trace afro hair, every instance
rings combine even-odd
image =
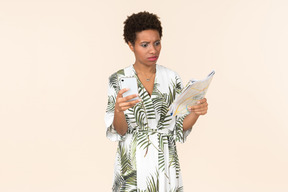
[[[136,14],[134,13],[130,16],[128,16],[126,20],[124,22],[124,34],[123,34],[125,42],[128,44],[129,41],[132,45],[135,45],[136,35],[137,32],[141,32],[141,31],[150,29],[155,30],[157,30],[159,33],[161,39],[162,35],[162,28],[161,23],[158,16],[155,14],[150,13],[146,11],[144,11]]]

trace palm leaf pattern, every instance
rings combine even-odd
[[[118,181],[114,182],[114,186],[117,186],[117,188],[120,192],[124,191],[123,192],[129,191],[132,189],[134,189],[137,184],[137,173],[135,169],[135,167],[133,167],[130,155],[132,153],[129,153],[125,150],[127,149],[120,144],[122,143],[119,143],[118,146],[119,159],[121,167],[120,174],[121,172],[121,176],[117,175],[118,179],[117,177]],[[120,183],[119,185],[115,182],[121,182]]]
[[[170,138],[171,139],[168,143],[169,151],[169,168],[171,165],[174,169],[175,167],[176,173],[176,178],[179,178],[180,172],[180,166],[178,157],[176,147],[175,140]]]
[[[164,151],[165,149],[164,150],[165,147],[168,143],[169,137],[165,136],[160,136],[159,139],[159,150],[158,154],[159,170],[163,172],[164,172],[165,166],[165,155]]]
[[[169,191],[172,192],[183,192],[183,186],[179,187],[177,187]]]
[[[106,112],[111,113],[113,113],[114,112],[116,100],[114,96],[108,96],[108,102]]]
[[[117,93],[118,93],[118,92],[120,89],[119,82],[119,78],[120,76],[124,76],[125,74],[124,75],[124,70],[122,69],[118,71],[110,76],[109,81],[109,85],[115,89]]]
[[[183,122],[186,115],[177,117],[173,117],[168,114],[168,109],[182,89],[182,83],[180,77],[172,71],[164,67],[156,65],[156,75],[152,95],[150,96],[141,82],[132,65],[126,68],[118,71],[110,76],[109,80],[108,101],[105,118],[107,129],[107,138],[118,141],[117,156],[115,166],[114,180],[112,190],[115,192],[165,192],[158,189],[167,189],[167,192],[183,192],[182,180],[180,176],[181,172],[176,146],[176,141],[184,142],[186,137],[190,132],[184,134],[183,129]],[[128,109],[124,113],[128,126],[128,131],[124,136],[120,136],[111,124],[113,120],[116,97],[119,90],[119,79],[123,76],[132,76],[136,77],[138,84],[138,93],[142,101],[138,103],[133,107]]]
[[[120,192],[122,186],[125,181],[123,177],[118,173],[117,172],[114,176],[114,183],[112,188],[113,192]]]
[[[158,179],[159,175],[158,170],[155,175],[156,176],[151,175],[150,178],[149,176],[146,182],[147,184],[147,189],[144,191],[151,192],[155,192],[159,190],[159,181]]]

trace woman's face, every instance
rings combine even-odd
[[[135,64],[139,64],[147,66],[155,65],[157,61],[160,54],[161,49],[161,45],[159,33],[157,30],[146,30],[136,33],[136,38],[134,47],[130,42],[128,43],[130,48],[134,53],[136,59]]]

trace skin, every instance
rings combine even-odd
[[[136,39],[134,45],[130,42],[128,42],[129,47],[134,54],[135,58],[134,69],[136,70],[138,77],[149,94],[150,96],[153,91],[157,58],[154,62],[148,59],[150,57],[159,57],[161,50],[161,39],[157,30],[145,30],[140,32],[136,33]],[[116,99],[113,125],[116,131],[121,135],[125,135],[128,129],[128,126],[125,118],[124,111],[132,107],[142,100],[138,100],[127,102],[129,100],[138,96],[139,95],[131,95],[123,98],[123,93],[129,89],[123,89],[119,91]],[[186,116],[183,122],[183,131],[191,129],[196,122],[200,115],[204,115],[207,113],[208,107],[207,99],[205,98],[200,100],[199,100],[197,105],[188,108],[190,114]],[[146,78],[151,78],[151,81],[146,81]]]

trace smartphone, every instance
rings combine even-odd
[[[123,92],[123,97],[126,97],[130,95],[137,94],[138,94],[138,92],[137,79],[134,77],[121,77],[120,80],[120,89],[129,88],[129,90],[124,93]],[[127,101],[131,101],[139,99],[139,97],[136,97],[134,98]]]

